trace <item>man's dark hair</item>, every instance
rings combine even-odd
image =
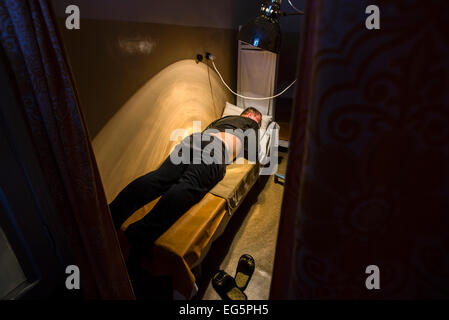
[[[248,107],[250,108],[246,108],[241,114],[241,116],[252,116],[258,119],[258,121],[256,120],[254,121],[258,122],[259,127],[260,127],[262,118],[262,114],[256,109],[252,107]]]
[[[262,117],[262,114],[256,109],[252,107],[249,107],[245,109],[241,114],[241,116],[247,115],[252,113],[260,117]]]

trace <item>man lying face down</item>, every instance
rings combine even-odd
[[[128,217],[140,208],[161,196],[161,198],[150,212],[142,219],[130,225],[125,232],[130,248],[129,264],[139,264],[141,257],[166,230],[191,207],[202,199],[218,182],[222,180],[226,172],[226,165],[244,153],[249,160],[257,161],[257,147],[247,145],[248,141],[253,144],[258,144],[258,129],[260,128],[262,116],[260,112],[253,108],[249,108],[244,110],[240,116],[228,116],[217,120],[210,124],[202,133],[194,134],[184,139],[176,146],[174,150],[158,169],[147,174],[133,181],[120,192],[110,205],[110,209],[115,226],[118,230]],[[254,150],[253,156],[248,157],[249,149]],[[245,139],[245,137],[254,137],[255,139]]]

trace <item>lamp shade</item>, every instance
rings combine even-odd
[[[278,19],[280,12],[279,8],[280,0],[268,0],[262,4],[259,15],[241,28],[239,32],[238,39],[248,44],[277,54],[280,52],[281,40],[281,31]]]
[[[239,33],[239,40],[259,48],[276,53],[280,53],[281,39],[281,30],[279,24],[272,22],[264,17],[259,16],[253,20],[243,27],[241,29]]]

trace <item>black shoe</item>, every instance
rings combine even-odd
[[[238,288],[242,291],[244,291],[247,287],[250,281],[255,269],[255,262],[253,257],[247,254],[245,254],[240,257],[236,271],[235,277],[235,281]]]
[[[228,274],[224,271],[220,270],[213,276],[212,283],[213,287],[223,300],[247,300],[247,296],[237,287],[234,279]]]

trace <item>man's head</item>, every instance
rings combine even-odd
[[[242,117],[246,117],[251,119],[257,122],[257,123],[260,128],[262,119],[262,114],[256,109],[252,107],[248,107],[250,108],[245,109],[241,114]]]

